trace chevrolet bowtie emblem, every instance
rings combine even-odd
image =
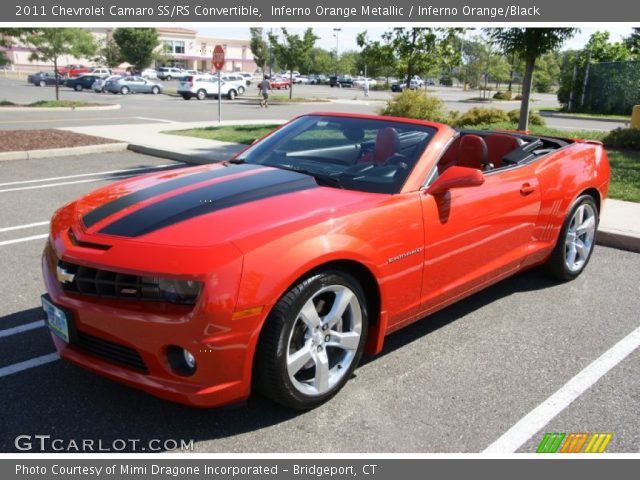
[[[69,272],[59,265],[58,265],[56,269],[56,276],[59,282],[64,283],[71,283],[73,282],[75,278],[75,274],[70,272]]]

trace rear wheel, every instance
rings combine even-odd
[[[238,94],[240,95],[244,94],[245,90],[246,89],[242,86],[239,86],[238,89]]]
[[[347,382],[361,357],[368,328],[368,315],[364,292],[356,279],[346,273],[338,271],[326,271],[307,278],[290,289],[274,307],[262,331],[256,353],[254,378],[257,389],[273,400],[286,406],[298,409],[314,408],[334,396]]]
[[[172,77],[173,76],[170,75],[166,76],[166,80],[169,81],[173,80],[172,79]]]
[[[582,273],[589,261],[595,244],[595,239],[599,220],[597,207],[592,196],[585,194],[576,199],[567,216],[560,232],[556,246],[545,267],[552,276],[565,281],[574,279]]]
[[[79,92],[83,90],[83,86],[81,84],[77,84],[74,86],[74,90]]]
[[[130,90],[127,86],[123,86],[120,91],[121,94],[126,95],[130,92]]]
[[[228,99],[230,100],[234,100],[236,98],[237,94],[235,90],[230,90],[228,94]]]
[[[158,86],[154,86],[151,91],[152,93],[152,94],[156,95],[160,93],[160,90]]]
[[[46,86],[46,82],[43,80],[42,79],[39,83],[40,88],[41,87],[45,87]]]
[[[203,89],[201,89],[197,91],[196,95],[198,100],[202,100],[206,99],[206,91]]]

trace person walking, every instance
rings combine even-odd
[[[260,108],[268,108],[269,89],[271,89],[271,85],[269,81],[269,76],[264,74],[264,78],[259,85],[260,95],[261,93]]]
[[[364,96],[367,97],[369,96],[369,81],[365,76],[363,84],[363,88]]]

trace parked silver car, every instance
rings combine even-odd
[[[97,78],[94,82],[91,87],[94,92],[99,93],[104,93],[105,91],[105,86],[107,82],[115,80],[123,76],[121,75],[112,75],[105,78]]]
[[[124,95],[131,93],[147,93],[158,94],[162,92],[163,86],[159,83],[136,76],[124,76],[122,77],[114,78],[105,83],[104,90],[106,92],[110,92],[115,94],[120,93]]]

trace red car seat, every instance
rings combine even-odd
[[[488,157],[487,146],[484,140],[478,135],[469,134],[463,136],[461,139],[458,150],[458,166],[474,168],[481,170],[488,162]]]
[[[391,127],[385,127],[380,129],[377,133],[373,151],[362,157],[361,162],[372,162],[378,165],[383,165],[384,163],[398,152],[400,144],[399,137],[395,129]]]
[[[509,153],[517,149],[521,146],[521,142],[518,138],[505,134],[496,134],[487,135],[484,139],[488,152],[488,161],[496,168],[502,167],[502,159]]]

